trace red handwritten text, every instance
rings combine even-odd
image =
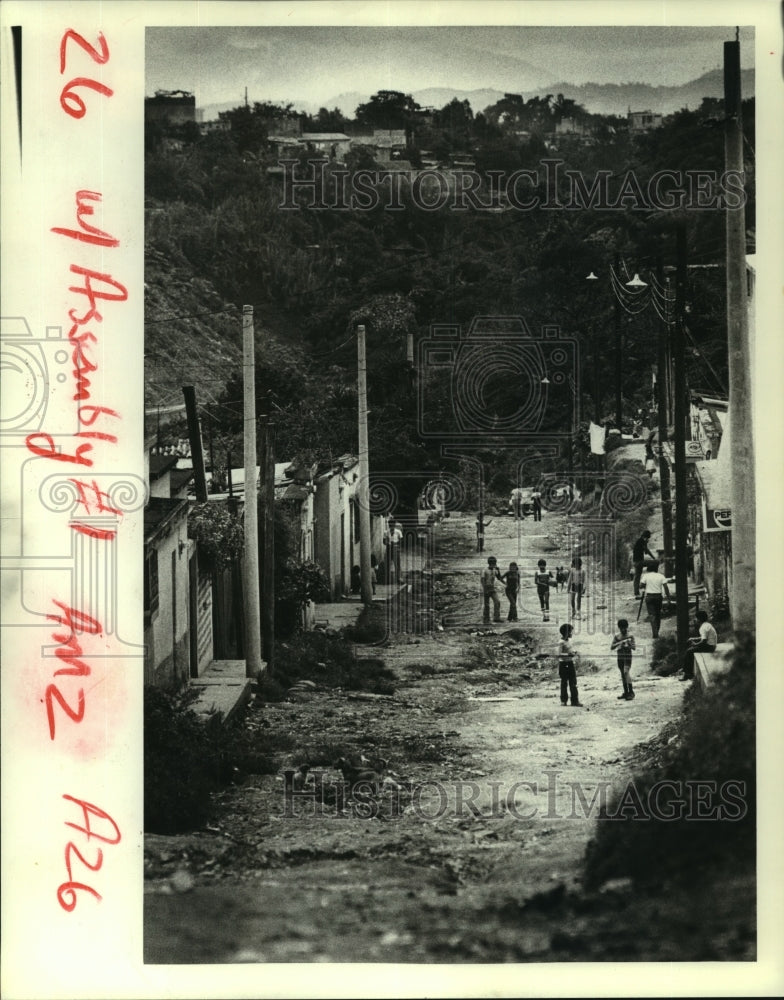
[[[113,94],[113,90],[107,86],[90,78],[80,76],[74,78],[64,85],[60,95],[60,105],[67,114],[74,118],[81,119],[86,113],[87,107],[80,95],[76,92],[76,88],[88,88],[110,98]],[[80,46],[90,57],[93,61],[99,64],[105,64],[109,59],[109,48],[103,33],[98,32],[98,43],[100,47],[100,51],[91,45],[79,34],[70,28],[63,36],[60,47],[60,73],[64,75],[67,59],[67,45],[70,39]]]
[[[82,505],[88,514],[110,513],[122,517],[123,511],[103,502],[109,499],[108,494],[100,489],[94,479],[90,484],[82,480],[70,479],[69,481],[75,485],[78,493],[78,503]],[[116,531],[111,529],[103,529],[77,522],[71,522],[72,529],[93,537],[105,540],[113,539],[116,535]],[[88,490],[92,495],[88,497]]]
[[[67,313],[72,324],[67,336],[73,347],[72,359],[75,384],[74,401],[81,403],[91,398],[91,382],[89,376],[99,368],[92,355],[92,345],[99,343],[94,331],[82,327],[103,322],[103,316],[99,309],[100,302],[122,302],[128,299],[126,286],[108,274],[72,263],[69,270],[81,280],[70,286],[68,291],[86,298],[87,306],[85,312],[72,307]],[[100,192],[80,190],[76,194],[76,220],[79,228],[53,227],[52,232],[87,243],[107,247],[119,246],[119,240],[86,220],[94,214],[94,203],[101,203],[102,197]],[[37,456],[90,467],[94,463],[88,456],[93,449],[91,442],[77,445],[74,455],[56,445],[51,435],[44,432],[37,432],[26,437],[27,448]],[[79,430],[74,434],[77,438],[106,441],[113,444],[117,443],[117,436],[107,431],[89,430],[100,416],[119,418],[119,413],[112,408],[91,404],[78,407]]]
[[[65,848],[65,863],[68,879],[58,887],[57,898],[61,907],[68,912],[73,912],[78,902],[77,891],[87,892],[98,900],[102,899],[101,894],[90,885],[74,880],[73,864],[75,859],[92,872],[100,871],[103,863],[103,849],[95,846],[96,853],[93,860],[88,860],[73,841],[69,841]],[[109,845],[117,845],[121,840],[121,834],[117,824],[108,813],[97,806],[64,793],[63,798],[81,808],[82,812],[82,825],[66,821],[66,825],[84,834],[88,843],[93,839]],[[93,828],[93,821],[96,825],[104,822],[109,825],[101,834]]]
[[[100,623],[85,613],[69,607],[55,599],[53,603],[62,611],[58,614],[48,614],[47,618],[68,629],[68,632],[54,632],[51,637],[58,645],[55,651],[55,656],[68,665],[55,671],[53,677],[63,676],[88,677],[91,672],[89,665],[82,659],[83,650],[75,635],[76,631],[98,634],[103,631]],[[55,704],[59,705],[65,714],[76,723],[80,723],[84,717],[85,707],[84,689],[80,687],[76,693],[77,701],[75,709],[65,698],[57,684],[51,683],[46,687],[45,698],[50,737],[51,741],[55,739]]]

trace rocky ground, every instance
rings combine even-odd
[[[419,636],[398,636],[356,655],[380,657],[395,677],[395,693],[388,696],[304,686],[283,703],[253,704],[242,724],[280,745],[279,774],[243,774],[215,798],[215,820],[204,830],[176,837],[145,837],[145,962],[159,963],[314,962],[508,962],[740,960],[754,958],[754,932],[748,880],[736,875],[685,894],[676,884],[643,895],[627,880],[614,880],[588,892],[583,883],[582,857],[598,820],[590,799],[604,782],[620,787],[676,737],[684,685],[650,672],[650,626],[637,613],[629,581],[603,580],[599,563],[589,560],[589,582],[583,617],[575,623],[581,709],[560,706],[555,650],[558,626],[567,619],[566,594],[553,592],[550,622],[543,622],[531,581],[537,558],[546,557],[549,568],[568,564],[576,543],[582,545],[578,519],[546,513],[542,523],[497,516],[488,529],[484,555],[475,552],[472,517],[455,515],[443,522],[433,567],[438,630]],[[482,626],[477,574],[491,553],[503,568],[516,559],[525,580],[518,622]],[[638,640],[634,701],[619,701],[620,683],[609,635],[618,617],[629,617]],[[353,791],[343,791],[343,778],[352,767],[361,773]]]

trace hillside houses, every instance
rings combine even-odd
[[[144,518],[144,605],[145,683],[172,689],[202,676],[216,659],[225,660],[241,655],[242,574],[240,564],[217,571],[188,530],[196,499],[193,490],[194,472],[189,450],[186,458],[173,446],[158,448],[153,434],[146,439],[145,466],[148,494]],[[357,456],[349,454],[308,467],[292,462],[275,463],[275,508],[283,515],[291,545],[290,558],[300,563],[316,563],[329,581],[330,598],[337,602],[350,593],[352,568],[359,564],[359,464]],[[246,486],[244,468],[228,469],[228,490],[208,493],[208,504],[242,513]],[[385,519],[381,513],[371,515],[372,552],[378,564],[383,561]],[[313,625],[317,609],[306,606],[302,623],[307,628]],[[263,510],[260,469],[257,465],[255,481]],[[208,490],[212,488],[212,475],[207,473]]]

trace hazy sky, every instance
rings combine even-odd
[[[431,87],[451,87],[461,90],[488,88],[525,93],[558,82],[681,84],[722,65],[722,43],[735,37],[732,27],[273,27],[156,27],[147,29],[146,92],[151,95],[158,89],[194,91],[198,106],[242,99],[247,86],[249,100],[306,101],[319,105],[350,90],[371,94],[382,88],[410,92]],[[753,66],[753,29],[741,29],[741,53],[743,66]]]

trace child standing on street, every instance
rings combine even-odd
[[[549,621],[549,603],[550,587],[555,585],[555,581],[546,567],[546,560],[540,559],[538,562],[538,568],[534,575],[534,581],[537,588],[537,593],[540,605],[543,615],[543,621]]]
[[[581,616],[581,603],[585,588],[586,571],[582,568],[582,561],[580,557],[573,559],[567,581],[567,590],[569,594],[571,613],[572,617],[579,619]]]
[[[491,556],[487,561],[487,567],[481,572],[481,581],[483,597],[483,622],[488,625],[490,621],[490,601],[493,601],[494,614],[493,618],[494,622],[500,622],[500,600],[496,588],[496,581],[502,577],[497,567],[496,558]]]
[[[505,583],[505,592],[509,602],[508,621],[517,621],[517,599],[520,583],[520,576],[518,566],[516,562],[511,562],[508,571],[501,576],[501,580]]]
[[[629,623],[625,618],[617,621],[618,632],[613,637],[611,645],[611,651],[617,651],[617,663],[622,678],[623,692],[617,700],[633,700],[635,695],[630,678],[633,651],[636,647],[634,637],[629,632]]]
[[[476,525],[477,549],[478,552],[483,552],[484,548],[485,534],[485,530],[492,522],[489,520],[485,520],[482,511],[480,511],[477,516]]]
[[[562,706],[567,706],[567,685],[572,707],[583,707],[579,701],[576,678],[575,659],[580,654],[572,647],[571,640],[573,632],[573,626],[565,622],[559,629],[561,637],[558,646],[559,671],[560,685],[560,697]]]

